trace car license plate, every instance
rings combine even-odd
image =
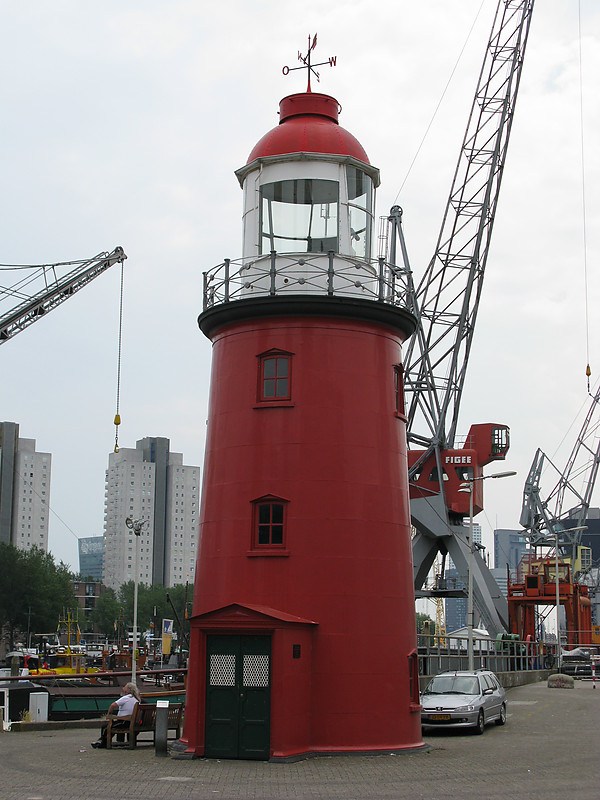
[[[431,714],[429,718],[432,720],[441,721],[447,721],[451,720],[451,715],[449,714]]]

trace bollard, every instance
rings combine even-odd
[[[167,756],[168,713],[169,711],[169,700],[157,700],[156,705],[155,730],[154,742],[155,744],[155,756]]]

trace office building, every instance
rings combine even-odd
[[[600,508],[595,507],[588,510],[585,522],[586,529],[580,532],[580,544],[591,549],[591,557],[592,563],[597,567],[600,563]],[[564,528],[574,527],[578,525],[578,521],[577,517],[574,513],[572,517],[568,517],[562,521]]]
[[[457,598],[446,598],[444,601],[445,624],[447,633],[463,628],[466,624],[467,608],[467,599],[466,594],[467,580],[467,576],[460,576],[455,567],[445,570],[446,586],[450,589],[465,589],[465,596]]]
[[[507,570],[499,568],[499,569],[494,568],[490,570],[490,571],[499,588],[501,593],[504,597],[508,597],[508,581]]]
[[[79,564],[79,573],[83,580],[91,579],[95,581],[102,581],[103,573],[104,536],[96,536],[94,537],[79,538],[78,542]]]
[[[480,523],[473,523],[473,542],[476,547],[476,551],[482,552],[482,548],[477,546],[482,546],[482,529]],[[448,556],[447,567],[445,573],[446,577],[448,577],[449,571],[456,570],[455,565],[452,559]],[[465,541],[468,542],[469,529],[469,525],[465,523]],[[466,576],[465,581],[466,583]]]
[[[183,454],[170,452],[170,440],[162,437],[148,437],[136,442],[136,448],[121,448],[118,453],[110,453],[106,475],[104,548],[104,585],[116,590],[136,575],[140,583],[169,586],[193,581],[198,537],[198,508],[200,467],[183,465]],[[128,520],[141,523],[140,536],[136,537],[133,527],[126,526]]]
[[[505,571],[509,570],[511,579],[516,581],[518,567],[522,559],[526,554],[528,550],[528,543],[521,530],[497,529],[494,532],[494,568]]]
[[[19,438],[19,424],[11,422],[1,422],[0,427],[0,542],[12,544],[21,549],[29,549],[35,546],[47,552],[48,548],[49,513],[51,469],[51,454],[36,452],[36,440]]]
[[[465,592],[465,597],[445,599],[445,616],[446,630],[448,633],[465,627],[467,614],[467,598]],[[451,558],[449,560],[448,567],[445,571],[446,585],[449,589],[466,589],[468,582],[468,574],[460,575]],[[482,545],[482,531],[480,523],[473,523],[473,545]],[[480,557],[481,551],[476,547],[476,557]],[[465,527],[465,534],[468,535],[468,524]]]

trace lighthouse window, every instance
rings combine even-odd
[[[396,414],[403,415],[405,414],[404,396],[403,367],[397,364],[394,368],[394,384],[395,406],[395,410]]]
[[[331,250],[338,252],[338,224],[339,184],[335,181],[316,179],[294,179],[265,184],[261,187],[261,252],[326,253]]]
[[[418,707],[420,702],[419,687],[419,677],[418,656],[416,652],[412,651],[408,657],[409,690],[410,704]]]
[[[284,545],[284,517],[285,503],[279,500],[269,498],[256,501],[254,505],[254,545],[258,547],[279,547]]]
[[[351,254],[364,259],[370,258],[371,243],[373,188],[371,178],[361,170],[349,165],[346,169],[346,176],[348,195],[348,206]]]
[[[259,380],[259,401],[287,400],[290,399],[290,388],[291,356],[288,354],[275,354],[271,353],[260,357],[259,362],[260,375]]]

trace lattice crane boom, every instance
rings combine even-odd
[[[533,7],[533,0],[499,0],[494,20],[434,255],[416,289],[415,300],[423,332],[423,339],[413,338],[408,346],[404,362],[408,425],[408,440],[421,446],[424,440],[431,446],[454,447],[460,404],[475,325],[513,119]]]
[[[508,628],[508,605],[483,559],[469,559],[468,537],[463,522],[469,511],[469,495],[460,494],[462,482],[470,479],[475,515],[483,509],[482,466],[505,457],[509,447],[508,426],[494,423],[472,425],[462,446],[456,443],[460,406],[478,310],[532,15],[535,0],[499,0],[435,251],[421,280],[414,285],[403,236],[400,209],[395,206],[388,219],[388,236],[390,259],[394,265],[398,239],[403,259],[397,268],[408,276],[408,306],[420,322],[416,336],[409,342],[404,355],[404,389],[408,421],[409,467],[412,521],[416,531],[413,541],[415,588],[419,595],[438,552],[447,553],[461,573],[467,574],[469,561],[474,562],[475,604],[490,634],[494,635]]]
[[[536,452],[524,488],[522,510],[520,520],[527,537],[534,546],[554,547],[558,533],[559,547],[566,556],[574,557],[581,540],[581,528],[585,526],[600,463],[600,384],[592,399],[581,428],[563,470],[559,469],[539,448]],[[542,474],[547,467],[551,467],[558,476],[558,480],[546,497],[542,497],[541,482]]]
[[[0,286],[0,298],[5,301],[16,297],[20,302],[0,316],[0,344],[7,341],[62,303],[105,271],[116,263],[121,263],[127,258],[122,247],[116,247],[111,253],[104,252],[83,261],[55,263],[28,268],[25,276],[10,286]],[[30,293],[28,287],[37,281],[41,282],[43,287]],[[63,269],[77,265],[65,274],[61,274]],[[8,271],[15,269],[10,267]]]

